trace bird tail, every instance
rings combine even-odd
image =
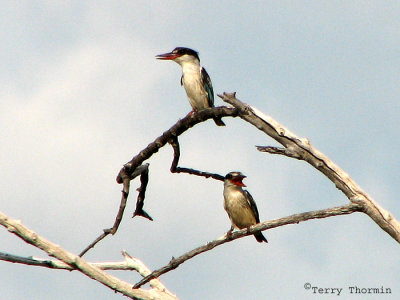
[[[224,122],[223,122],[221,118],[215,118],[213,119],[216,125],[219,126],[226,126]]]
[[[263,232],[258,232],[254,234],[255,237],[258,242],[261,243],[263,242],[268,243],[267,239],[265,237],[262,233]]]

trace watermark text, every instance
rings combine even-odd
[[[389,287],[380,286],[370,287],[363,287],[355,285],[344,287],[323,287],[319,286],[306,282],[303,289],[308,290],[313,294],[324,295],[324,294],[329,295],[333,295],[340,296],[345,294],[349,295],[353,294],[357,295],[362,294],[392,294],[392,289]]]

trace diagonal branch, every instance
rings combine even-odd
[[[153,142],[149,144],[146,148],[141,151],[128,162],[124,166],[120,171],[116,179],[118,183],[124,183],[124,188],[123,193],[126,193],[126,199],[129,192],[129,186],[128,182],[131,178],[130,174],[134,172],[139,165],[156,153],[169,142],[172,141],[190,128],[203,121],[217,117],[227,117],[225,116],[235,117],[239,115],[237,109],[228,107],[215,107],[213,108],[208,108],[191,114],[180,120],[168,130],[166,131]],[[137,200],[136,209],[134,215],[144,215],[143,211],[144,197],[141,201]]]
[[[233,232],[229,235],[225,234],[224,236],[192,250],[177,258],[173,258],[167,265],[153,272],[134,285],[135,289],[140,287],[154,278],[156,278],[176,268],[186,261],[202,253],[210,250],[220,245],[245,236],[252,235],[257,232],[290,224],[297,224],[308,220],[335,216],[349,214],[359,211],[362,211],[362,206],[352,203],[347,205],[320,210],[307,212],[293,215],[273,220],[262,222],[248,228]]]
[[[0,213],[0,224],[14,234],[26,242],[44,251],[49,255],[58,259],[72,268],[112,289],[116,292],[119,292],[133,299],[176,299],[175,296],[156,289],[147,290],[139,289],[132,289],[132,285],[113,276],[105,272],[99,268],[90,264],[80,257],[72,253],[65,250],[59,246],[45,239],[26,227],[19,221],[10,218],[1,212]]]
[[[83,256],[100,241],[110,234],[114,235],[118,229],[123,216],[130,190],[130,181],[140,175],[141,185],[138,190],[139,192],[137,199],[135,212],[132,217],[141,216],[153,221],[151,216],[143,209],[147,184],[149,179],[148,174],[149,163],[143,164],[143,162],[159,151],[158,150],[170,142],[174,149],[174,159],[171,168],[171,172],[183,172],[196,175],[215,178],[213,179],[224,180],[221,175],[198,171],[191,169],[177,167],[179,156],[179,146],[177,137],[189,129],[197,124],[212,118],[229,116],[234,117],[238,116],[237,109],[223,106],[219,107],[208,108],[191,114],[180,120],[156,139],[124,165],[120,171],[116,179],[118,183],[123,184],[120,206],[116,219],[112,228],[104,229],[102,234],[99,236],[78,255]]]
[[[145,277],[151,273],[151,270],[140,260],[131,256],[125,251],[123,249],[122,254],[125,258],[124,261],[118,262],[94,262],[89,264],[103,270],[120,270],[137,271],[141,276]],[[52,269],[65,270],[71,271],[75,269],[69,265],[59,260],[45,259],[38,258],[34,257],[24,257],[10,254],[2,252],[0,252],[0,260],[7,261],[13,263],[25,264],[26,265],[43,267]],[[168,293],[172,295],[162,283],[159,279],[154,279],[150,281],[150,286],[157,289]]]
[[[365,192],[356,183],[352,178],[330,159],[310,144],[309,140],[298,137],[289,130],[281,125],[271,117],[266,115],[254,107],[248,105],[240,101],[236,98],[235,93],[225,93],[219,96],[226,102],[232,105],[239,110],[239,116],[244,120],[248,122],[267,134],[285,147],[285,151],[278,151],[274,154],[281,154],[303,160],[305,161],[321,172],[333,182],[337,188],[343,192],[352,203],[357,203],[363,207],[363,211],[400,244],[400,222],[394,218],[391,213],[383,208],[377,203]]]
[[[210,178],[210,177],[217,180],[224,181],[224,176],[215,173],[211,173],[193,169],[189,168],[179,167],[178,166],[180,155],[180,148],[178,140],[178,136],[173,138],[169,142],[173,148],[174,152],[174,157],[170,170],[173,173],[187,173],[193,175],[202,176],[206,178]]]
[[[288,148],[277,147],[269,146],[256,146],[257,150],[261,152],[266,152],[272,154],[277,154],[282,155],[300,160],[303,158],[296,152]]]
[[[47,267],[45,268],[55,269],[59,269],[72,270],[74,269],[70,266],[64,263],[57,260],[42,259],[33,257],[24,257],[10,254],[2,252],[0,252],[0,260],[7,261],[12,263],[16,263],[34,266]]]
[[[121,171],[128,174],[133,172],[136,168],[138,166],[148,159],[154,154],[161,148],[170,141],[179,136],[189,129],[197,124],[206,120],[211,119],[215,117],[228,117],[226,116],[234,117],[238,117],[238,110],[234,108],[228,107],[222,106],[224,107],[217,107],[204,109],[200,111],[194,113],[180,120],[174,125],[160,136],[153,142],[149,144],[146,148],[139,152],[139,154],[135,156],[127,163],[123,167],[117,177],[117,182],[122,183]]]

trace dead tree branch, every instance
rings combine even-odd
[[[257,150],[261,152],[266,152],[272,154],[277,154],[282,155],[300,160],[301,160],[301,156],[296,152],[294,152],[287,148],[276,147],[270,146],[256,146]]]
[[[202,176],[208,178],[212,178],[217,180],[224,181],[224,176],[218,174],[201,171],[189,168],[178,167],[178,164],[180,156],[180,148],[178,140],[178,136],[173,138],[169,142],[173,148],[174,152],[174,157],[170,170],[173,173],[185,173],[193,175]]]
[[[347,205],[320,210],[307,212],[293,215],[273,220],[265,221],[246,229],[235,231],[228,235],[226,234],[223,236],[204,245],[194,249],[182,255],[177,258],[173,258],[167,265],[153,272],[134,285],[134,288],[138,288],[152,279],[160,276],[176,268],[186,261],[204,252],[211,250],[216,247],[225,243],[250,235],[252,235],[257,232],[290,224],[297,224],[301,222],[313,219],[324,218],[341,215],[350,214],[358,211],[362,211],[362,206],[355,203],[352,203]]]
[[[165,289],[160,290],[160,285],[150,290],[136,289],[132,289],[132,285],[113,276],[105,272],[99,268],[87,262],[79,256],[65,250],[59,246],[45,239],[26,227],[19,221],[10,218],[1,212],[0,213],[0,224],[14,234],[26,242],[42,250],[52,257],[56,258],[73,269],[78,271],[110,288],[116,292],[119,292],[133,299],[177,299],[175,296]],[[144,264],[138,260],[136,261],[128,255],[123,254],[132,262],[135,262],[138,266],[142,275],[148,274],[151,271],[143,268]],[[156,281],[154,285],[158,285]]]
[[[141,185],[139,192],[137,200],[137,206],[141,209],[140,214],[144,217],[148,218],[149,220],[153,220],[142,208],[143,208],[145,193],[148,181],[148,170],[149,164],[147,163],[137,167],[132,173],[130,177],[124,176],[123,182],[122,199],[121,197],[120,207],[115,220],[113,227],[108,229],[104,229],[102,234],[98,237],[82,251],[79,255],[81,257],[85,254],[99,242],[103,239],[110,234],[115,234],[121,222],[126,205],[128,196],[129,195],[130,181],[140,175]]]
[[[36,266],[48,268],[52,269],[67,270],[71,271],[75,269],[69,265],[59,260],[53,259],[45,259],[37,257],[29,256],[31,257],[25,257],[7,253],[0,252],[0,260],[7,261],[12,263],[23,264],[31,266]],[[125,260],[120,262],[87,262],[92,265],[102,270],[124,270],[137,271],[144,277],[149,275],[139,271],[143,267],[138,263],[133,264],[132,261],[136,261],[140,262],[139,260],[130,256],[126,251],[122,251],[122,255],[124,256]],[[132,259],[130,262],[127,258]]]
[[[156,139],[124,165],[120,171],[116,179],[118,183],[123,184],[120,206],[116,219],[112,228],[104,229],[102,234],[84,249],[78,256],[82,256],[108,235],[110,234],[114,235],[118,229],[123,216],[130,190],[130,182],[140,174],[141,185],[138,190],[139,192],[137,199],[135,212],[133,213],[133,217],[140,216],[153,220],[149,214],[143,209],[147,184],[149,179],[148,175],[149,171],[149,163],[143,164],[143,162],[159,151],[158,150],[170,142],[174,150],[174,158],[171,167],[171,172],[181,173],[182,172],[207,177],[211,177],[218,180],[224,180],[221,175],[198,171],[193,169],[177,167],[180,155],[178,137],[186,131],[197,124],[216,117],[227,117],[225,116],[235,117],[239,115],[236,109],[228,107],[212,107],[196,112],[181,119],[169,129]]]
[[[180,120],[136,155],[121,169],[117,177],[117,182],[123,184],[122,196],[119,210],[112,228],[104,229],[103,233],[78,256],[77,256],[46,240],[24,226],[18,221],[9,218],[0,212],[0,224],[22,239],[59,260],[41,260],[33,258],[26,258],[0,253],[0,259],[12,262],[58,269],[77,270],[89,277],[100,282],[112,289],[134,299],[176,299],[157,278],[175,268],[191,258],[227,242],[264,230],[314,219],[361,212],[365,213],[398,242],[400,242],[400,223],[386,210],[381,207],[352,180],[348,175],[326,156],[311,145],[307,139],[298,137],[273,119],[256,109],[236,99],[235,93],[219,95],[226,103],[230,103],[234,108],[225,107],[209,108],[195,113]],[[258,151],[282,155],[300,160],[304,160],[322,173],[332,181],[338,189],[344,193],[350,201],[348,205],[298,214],[257,224],[249,228],[231,233],[190,251],[177,258],[173,258],[166,266],[152,272],[140,261],[123,252],[125,263],[88,263],[80,257],[109,234],[115,234],[121,222],[126,205],[130,190],[130,181],[140,175],[141,183],[133,216],[142,216],[152,221],[152,217],[143,210],[146,189],[149,178],[149,164],[144,162],[168,143],[173,147],[174,155],[170,171],[174,173],[185,173],[223,181],[225,177],[221,175],[178,166],[180,155],[180,148],[178,137],[191,127],[210,118],[227,116],[234,117],[239,116],[280,143],[284,147],[257,146]],[[104,272],[111,269],[136,269],[144,278],[134,286]],[[141,286],[149,281],[152,290],[140,290]]]
[[[0,252],[0,260],[5,261],[7,261],[13,263],[23,264],[27,265],[44,267],[52,269],[58,269],[73,270],[73,268],[66,264],[57,260],[42,259],[33,257],[24,257],[11,254],[2,252]]]
[[[257,109],[242,102],[237,99],[234,93],[225,93],[222,95],[217,95],[224,100],[238,109],[240,118],[248,122],[267,134],[285,147],[284,150],[277,148],[263,148],[266,152],[277,154],[281,154],[305,161],[321,172],[332,181],[339,190],[341,190],[352,203],[356,203],[362,206],[364,212],[395,240],[400,243],[400,222],[394,218],[391,213],[383,208],[377,203],[365,192],[360,188],[352,178],[324,154],[311,145],[308,139],[298,137],[289,130],[281,125],[271,117],[266,115]]]

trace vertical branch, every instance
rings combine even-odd
[[[170,139],[169,143],[172,147],[174,152],[173,161],[172,161],[170,169],[171,173],[177,173],[178,165],[180,157],[180,146],[178,141],[178,137],[177,137]]]
[[[153,221],[152,217],[146,212],[143,209],[145,197],[145,194],[149,178],[149,172],[148,168],[145,168],[141,174],[140,178],[141,184],[141,186],[136,190],[140,192],[139,193],[137,198],[136,209],[132,217],[139,216],[145,217],[151,221]]]
[[[123,187],[120,205],[114,224],[112,228],[104,229],[102,234],[98,237],[82,251],[79,255],[81,257],[85,254],[98,243],[103,239],[110,234],[114,235],[118,229],[122,219],[125,209],[128,197],[130,190],[130,181],[137,177],[139,175],[141,175],[141,186],[139,189],[139,194],[137,200],[136,208],[135,212],[133,216],[138,215],[153,220],[143,209],[145,194],[146,189],[148,181],[148,172],[149,164],[147,163],[136,168],[133,173],[129,174],[124,170],[120,172],[121,180],[122,178]]]

